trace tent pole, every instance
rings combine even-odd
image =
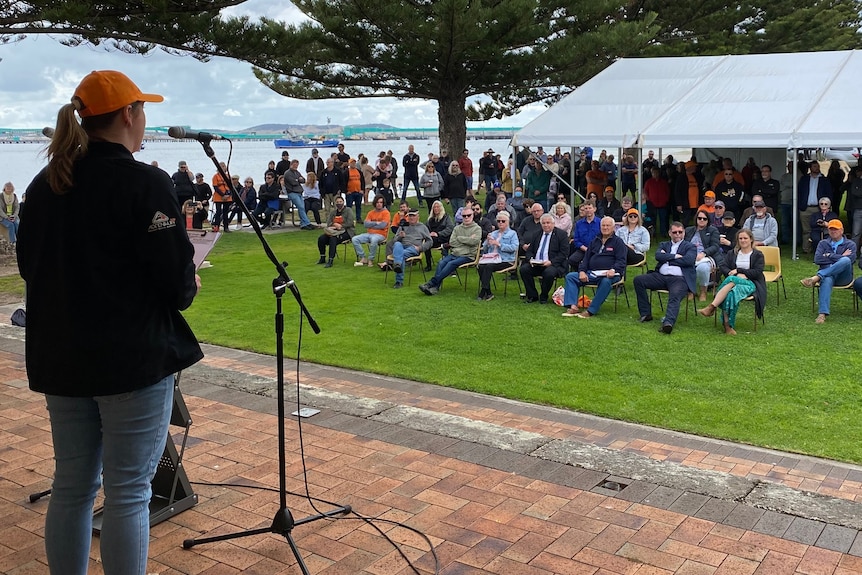
[[[570,185],[570,206],[574,206],[575,192],[576,175],[575,162],[575,148],[571,146],[569,151],[570,155],[570,169],[569,173]]]
[[[793,220],[792,231],[792,260],[798,260],[797,245],[797,237],[799,221],[798,200],[798,180],[797,176],[798,172],[798,148],[793,148],[792,171],[793,192],[792,205]],[[803,243],[806,238],[802,238]]]
[[[643,159],[643,150],[641,145],[637,149],[637,162],[638,170],[636,176],[636,196],[635,200],[642,217],[646,212],[646,207],[643,201],[643,185],[644,185],[642,169]],[[654,221],[653,224],[655,226]]]

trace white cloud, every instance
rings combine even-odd
[[[224,58],[214,58],[208,62],[201,62],[191,57],[179,57],[157,50],[146,56],[126,54],[89,46],[65,47],[49,36],[31,36],[18,43],[0,46],[0,128],[31,128],[54,125],[58,108],[68,102],[80,79],[92,70],[113,69],[123,71],[145,91],[165,95],[165,103],[147,105],[147,123],[151,126],[184,125],[203,130],[239,130],[266,123],[326,124],[329,117],[335,125],[374,123],[378,122],[404,128],[437,126],[437,102],[419,99],[400,100],[393,98],[339,99],[308,101],[286,98],[264,87],[253,75],[249,64]],[[517,126],[526,123],[544,110],[542,105],[528,107],[516,117],[485,123],[490,126]],[[266,0],[250,0],[240,6],[248,10],[263,10],[270,3]],[[283,20],[295,18],[293,5],[278,16],[268,15]]]

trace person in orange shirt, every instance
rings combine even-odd
[[[353,266],[360,267],[366,265],[373,266],[375,261],[379,244],[386,242],[390,220],[390,214],[385,205],[385,198],[381,195],[376,195],[373,200],[373,208],[366,216],[364,223],[366,229],[365,233],[357,235],[352,238],[352,243],[358,259]],[[369,244],[367,258],[362,244]]]
[[[698,208],[699,211],[703,211],[707,212],[710,216],[714,216],[716,205],[715,207],[716,198],[715,193],[711,190],[707,190],[704,194],[703,202]]]
[[[213,202],[215,206],[215,214],[213,220],[213,231],[219,231],[220,227],[226,233],[230,231],[228,222],[229,214],[229,207],[232,202],[232,190],[230,185],[224,181],[221,175],[217,172],[212,178],[213,190]],[[227,174],[227,168],[224,162],[220,162],[220,166]]]
[[[591,162],[591,169],[586,173],[587,189],[587,193],[592,192],[596,193],[597,197],[601,197],[605,188],[608,184],[607,173],[599,169],[600,165],[599,162],[595,160]]]

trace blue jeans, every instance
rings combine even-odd
[[[484,181],[486,190],[486,194],[489,194],[493,192],[493,185],[496,178],[497,177],[493,177],[486,175],[484,175]]]
[[[579,290],[582,285],[596,285],[596,292],[587,311],[592,315],[596,315],[611,291],[611,286],[621,278],[618,274],[611,277],[598,277],[592,274],[592,272],[587,272],[588,279],[587,282],[582,282],[579,277],[579,272],[570,272],[565,277],[565,285],[564,306],[568,306],[577,305]]]
[[[847,257],[841,257],[838,261],[831,265],[818,271],[817,275],[821,278],[819,292],[819,313],[828,315],[830,311],[832,288],[834,284],[844,285],[848,284],[853,278],[852,261]]]
[[[421,188],[419,186],[419,180],[418,176],[411,176],[409,177],[405,176],[403,182],[401,199],[402,201],[406,199],[408,184],[413,183],[414,189],[416,193],[417,200],[421,202],[422,200]]]
[[[151,482],[165,446],[173,399],[174,376],[170,375],[154,385],[130,393],[93,397],[66,397],[47,395],[46,400],[51,422],[56,467],[45,525],[45,542],[48,562],[52,573],[86,575],[92,534],[93,503],[103,479],[105,496],[100,547],[105,573],[144,575],[146,571],[149,537],[149,505],[152,493]]]
[[[395,242],[393,249],[393,262],[401,266],[402,270],[401,272],[396,272],[395,277],[396,283],[403,283],[404,276],[403,269],[404,263],[407,258],[418,256],[420,252],[413,246],[405,246],[400,242]]]
[[[306,226],[311,225],[305,209],[305,202],[300,193],[294,192],[288,194],[288,198],[291,202],[295,210],[298,210],[300,219],[301,226]]]
[[[352,238],[352,243],[358,258],[365,258],[365,253],[362,244],[369,244],[369,249],[368,260],[372,261],[376,259],[378,245],[386,241],[386,237],[379,234],[367,232],[362,234],[357,235]]]
[[[453,274],[460,265],[472,261],[471,257],[459,256],[449,254],[440,260],[436,268],[435,274],[429,282],[433,286],[438,287],[442,284],[443,280]]]
[[[357,222],[362,221],[361,213],[362,207],[362,203],[364,196],[362,192],[351,192],[346,195],[346,205],[348,208],[355,205],[355,214]]]
[[[456,213],[459,208],[463,208],[465,205],[465,198],[450,198],[449,202],[453,210],[453,214]]]
[[[8,219],[4,218],[0,219],[0,223],[8,230],[9,239],[9,243],[15,244],[17,240],[17,233],[19,224],[17,219],[11,221]]]

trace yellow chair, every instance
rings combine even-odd
[[[508,267],[494,272],[494,275],[500,274],[502,276],[504,284],[504,298],[507,294],[508,283],[511,281],[510,276],[514,272],[516,282],[518,283],[519,294],[521,290],[520,276],[518,272],[519,265],[517,259]],[[492,279],[496,290],[496,279],[492,275]]]
[[[685,319],[687,322],[688,318],[689,304],[692,303],[694,308],[694,311],[697,312],[696,296],[695,296],[689,292],[685,298]],[[662,298],[662,294],[668,294],[669,296],[669,291],[664,289],[660,289],[656,290],[650,290],[650,305],[652,302],[652,293],[657,292],[661,310],[664,310]]]
[[[849,290],[852,296],[854,315],[859,309],[859,301],[853,288],[854,279],[853,277],[847,285],[833,285],[833,290]],[[812,304],[812,312],[817,311],[817,302],[819,298],[820,282],[818,282],[813,285],[811,300]]]
[[[765,262],[764,278],[767,283],[776,283],[776,299],[777,305],[780,305],[780,296],[778,282],[781,281],[781,287],[784,292],[785,300],[787,299],[786,289],[782,273],[780,253],[780,248],[775,246],[761,246],[757,248],[763,253]]]
[[[756,305],[754,305],[755,299],[753,295],[751,295],[740,301],[744,302],[752,302],[753,318],[753,330],[756,334],[757,328],[757,324]],[[714,326],[717,326],[717,320],[718,316],[722,314],[721,308],[716,308],[714,315]],[[765,314],[761,318],[762,325],[765,325]]]
[[[627,270],[630,268],[635,268],[640,269],[640,273],[637,275],[640,275],[647,272],[647,259],[644,254],[639,262],[627,265]],[[628,276],[628,271],[626,275]]]
[[[427,282],[427,276],[424,270],[424,254],[420,253],[418,256],[409,257],[404,259],[404,267],[408,274],[407,281],[407,285],[411,285],[413,268],[418,266],[423,275],[423,279]],[[390,266],[387,266],[384,276],[384,285],[387,282],[388,274],[390,270]]]
[[[619,293],[621,292],[624,294],[627,306],[630,308],[630,304],[628,298],[625,283],[626,277],[622,276],[621,278],[612,284],[611,289],[614,296],[614,312],[617,313]],[[584,285],[581,285],[579,290],[578,297],[576,301],[581,302],[581,297],[585,295],[585,288],[589,287],[593,289],[593,293],[595,294],[597,288],[597,284],[588,284]]]
[[[352,238],[343,241],[339,243],[336,247],[336,259],[340,247],[343,247],[343,251],[342,258],[344,263],[346,264],[348,251],[350,251],[352,247]]]
[[[480,243],[477,247],[475,256],[473,261],[462,264],[456,268],[456,276],[459,282],[463,284],[464,290],[466,292],[469,274],[469,269],[476,269],[481,255],[482,244]],[[464,269],[464,280],[462,283],[460,273]]]

